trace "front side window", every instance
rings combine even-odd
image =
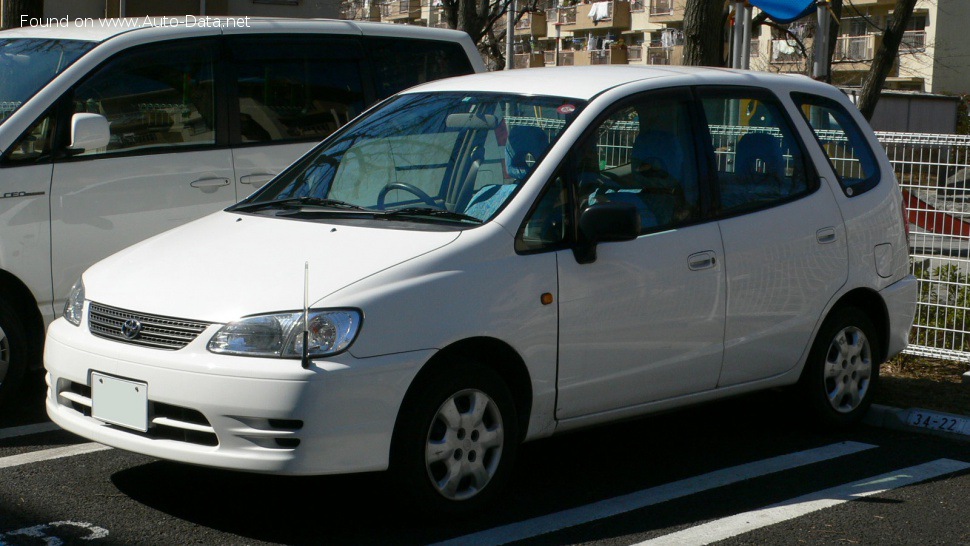
[[[751,94],[743,92],[705,92],[702,103],[711,138],[712,153],[716,159],[716,182],[720,214],[731,214],[764,208],[790,201],[815,189],[816,184],[807,172],[804,154],[780,105],[772,98],[759,94]]]
[[[400,95],[328,141],[267,187],[245,201],[242,208],[273,201],[296,199],[307,203],[324,199],[337,202],[346,209],[371,212],[390,212],[448,220],[466,220],[478,223],[490,220],[514,194],[584,105],[581,101],[561,98],[505,95],[486,93],[428,93]]]
[[[97,44],[90,42],[68,40],[16,38],[18,39],[0,39],[0,125],[25,102],[85,53]]]
[[[473,73],[473,69],[463,48],[458,43],[443,41],[369,37],[366,42],[369,53],[369,63],[373,72],[373,82],[377,99],[383,99],[395,93],[413,86],[438,79]]]
[[[104,115],[110,123],[110,142],[106,149],[87,150],[81,155],[88,156],[116,152],[160,150],[182,147],[214,144],[216,139],[216,119],[214,73],[214,42],[192,42],[176,45],[148,47],[125,55],[107,66],[77,88],[74,94],[74,112],[94,113]]]
[[[690,117],[690,94],[686,98],[664,97],[647,97],[616,111],[598,126],[579,152],[577,190],[579,208],[602,202],[631,202],[639,211],[642,234],[696,221],[701,215],[697,167]]]
[[[821,145],[846,195],[850,197],[858,195],[878,185],[879,175],[878,162],[861,130],[844,107],[832,100],[818,96],[800,93],[794,93],[793,98]]]
[[[359,61],[359,42],[353,39],[336,37],[283,37],[271,36],[234,39],[231,44],[238,96],[240,141],[244,143],[273,142],[307,139],[321,140],[362,112],[364,104]]]

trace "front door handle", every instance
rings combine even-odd
[[[269,173],[258,173],[240,177],[239,182],[242,184],[252,185],[256,188],[259,188],[266,183],[273,179],[276,175]]]
[[[204,178],[196,180],[190,183],[191,187],[201,189],[205,193],[213,193],[220,187],[228,186],[230,184],[230,180],[226,178],[218,178],[215,177],[211,178]]]
[[[716,254],[712,251],[706,251],[693,254],[688,257],[688,266],[690,270],[697,271],[712,268],[716,266]]]
[[[830,243],[835,242],[837,237],[835,227],[829,227],[818,230],[816,234],[817,242],[821,244],[826,244]]]

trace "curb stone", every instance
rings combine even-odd
[[[890,429],[928,434],[957,440],[970,442],[970,416],[952,414],[918,408],[901,409],[883,405],[873,404],[863,419],[863,423],[872,426]],[[916,422],[923,423],[917,426]]]

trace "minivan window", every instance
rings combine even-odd
[[[433,80],[461,75],[472,74],[474,71],[462,46],[457,43],[440,41],[368,37],[367,44],[370,64],[372,68],[374,87],[377,99],[384,99],[404,89]]]
[[[213,42],[184,42],[167,46],[144,48],[126,54],[108,65],[78,87],[74,94],[74,111],[105,115],[110,124],[111,140],[106,149],[86,150],[82,155],[87,156],[126,151],[174,148],[212,144],[216,141],[216,116]]]
[[[0,125],[24,103],[80,57],[96,45],[92,42],[69,40],[17,38],[13,39],[0,39]]]
[[[879,171],[876,158],[858,126],[843,106],[833,100],[818,96],[801,93],[793,93],[792,97],[812,129],[836,174],[845,194],[850,197],[858,195],[872,188],[878,183]]]
[[[359,114],[365,105],[360,74],[360,47],[358,39],[337,37],[286,37],[276,35],[235,39],[230,43],[237,87],[240,124],[239,132],[241,143],[272,142],[306,139],[321,140]]]
[[[436,211],[435,220],[454,221],[460,215],[479,223],[491,219],[517,190],[585,104],[571,99],[486,93],[439,93],[435,94],[408,94],[396,97],[307,155],[301,162],[264,189],[245,201],[242,205],[297,198],[334,200],[373,212],[400,209]]]
[[[707,91],[702,95],[702,104],[709,128],[713,155],[716,159],[716,177],[722,215],[764,208],[792,200],[815,189],[806,170],[804,152],[795,138],[789,122],[780,105],[773,99],[761,94]]]

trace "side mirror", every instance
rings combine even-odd
[[[75,154],[90,150],[107,147],[110,141],[109,121],[102,115],[91,113],[78,113],[73,115],[71,123],[71,141],[67,151]]]
[[[604,242],[616,242],[636,239],[640,233],[640,217],[636,207],[633,203],[625,202],[607,202],[592,205],[583,210],[579,219],[580,242],[574,248],[574,254],[578,263],[590,263],[596,260],[596,244]]]

